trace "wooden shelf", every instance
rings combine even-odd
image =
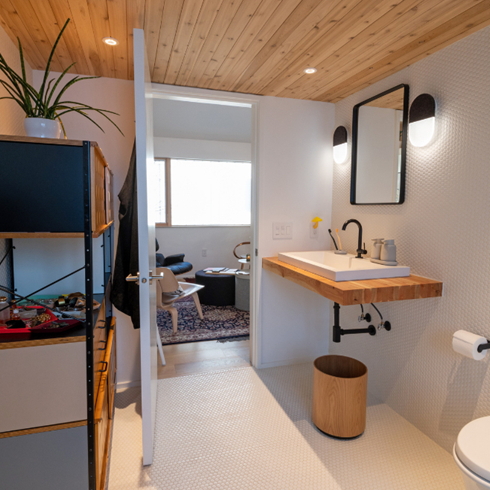
[[[280,261],[276,256],[262,259],[262,268],[267,270],[329,299],[343,306],[373,303],[388,302],[404,300],[442,297],[443,282],[412,275],[408,277],[370,280],[337,282],[325,278]]]
[[[83,333],[77,336],[73,336],[66,337],[44,338],[33,339],[18,341],[10,341],[0,342],[0,350],[31,347],[65,344],[77,342],[86,342],[85,330],[84,326],[79,330]],[[71,331],[70,331],[65,332],[70,335]]]
[[[83,141],[79,140],[59,139],[44,138],[32,137],[16,136],[10,135],[0,135],[0,141],[4,141],[24,143],[47,144],[65,146],[83,146]]]
[[[82,319],[82,323],[74,328],[61,332],[56,332],[55,328],[52,333],[48,335],[43,334],[43,335],[38,334],[34,331],[30,339],[23,340],[5,341],[0,341],[0,350],[42,346],[65,344],[86,341],[86,327]],[[93,325],[95,325],[99,319],[99,316],[105,314],[102,304],[101,307],[93,311]],[[102,303],[109,290],[109,285],[105,293],[95,293],[93,298],[97,301]]]
[[[17,232],[11,233],[5,232],[0,234],[0,239],[15,238],[84,238],[84,232],[77,233],[71,232],[65,233],[61,232],[57,233],[45,232],[36,232],[32,233],[26,232]],[[98,238],[113,224],[113,220],[92,233],[92,238]]]
[[[105,231],[112,226],[113,222],[114,221],[110,221],[110,222],[106,224],[97,230],[92,233],[93,238],[96,238],[104,234]]]
[[[82,420],[80,421],[72,422],[47,426],[32,428],[0,433],[0,439],[27,435],[66,429],[85,426],[87,425],[87,420]]]

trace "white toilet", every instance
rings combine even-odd
[[[453,449],[453,455],[456,463],[462,472],[466,490],[477,490],[490,489],[490,416],[486,416],[472,421],[462,428]]]

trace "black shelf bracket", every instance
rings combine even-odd
[[[334,314],[333,337],[333,342],[337,343],[341,343],[341,337],[344,335],[356,334],[360,334],[367,333],[373,336],[376,335],[376,329],[374,325],[370,325],[366,328],[354,329],[342,329],[340,325],[340,305],[335,302],[334,305]]]

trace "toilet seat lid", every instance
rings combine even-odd
[[[455,450],[460,461],[469,469],[479,476],[486,480],[490,480],[490,416],[476,419],[467,424],[460,432],[457,438]]]

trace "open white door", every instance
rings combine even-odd
[[[153,138],[153,106],[149,68],[145,46],[144,31],[140,29],[134,29],[134,72],[137,184],[139,267],[140,329],[142,420],[143,452],[143,465],[152,464],[153,456],[153,441],[156,411],[157,383],[157,340],[156,305],[156,281],[151,281],[155,265],[155,226],[153,201],[155,180],[152,175],[154,169]]]

